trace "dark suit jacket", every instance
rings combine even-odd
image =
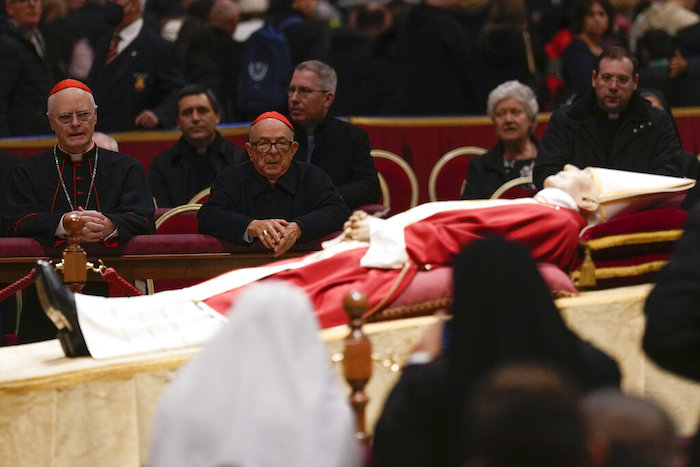
[[[314,152],[309,160],[308,153],[308,134],[302,127],[295,128],[295,139],[299,142],[300,146],[294,157],[298,160],[309,162],[325,171],[334,183],[350,210],[354,210],[359,206],[379,203],[381,193],[376,169],[370,151],[370,143],[366,132],[362,129],[347,122],[334,118],[330,118],[316,128],[314,135],[315,139]]]
[[[45,44],[47,49],[45,58],[40,57],[32,43],[6,18],[0,18],[0,137],[45,134],[51,133],[46,111],[46,102],[49,91],[62,76],[51,57],[52,53],[51,44]]]
[[[134,129],[134,121],[137,115],[145,109],[150,109],[157,115],[163,128],[171,128],[175,122],[176,94],[184,84],[183,72],[172,45],[144,26],[134,41],[109,64],[105,66],[105,59],[112,33],[103,36],[96,47],[94,63],[90,74],[89,83],[99,107],[97,128],[103,132],[121,131]]]

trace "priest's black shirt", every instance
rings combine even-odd
[[[244,149],[226,139],[217,132],[215,139],[206,150],[205,154],[198,155],[197,150],[182,138],[172,147],[156,156],[151,162],[148,173],[148,178],[151,190],[159,208],[168,207],[175,207],[186,203],[195,195],[205,188],[210,187],[216,176],[228,167],[248,160],[248,155]]]

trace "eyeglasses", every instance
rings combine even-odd
[[[273,142],[265,141],[251,142],[250,144],[255,147],[259,151],[265,153],[270,152],[273,146],[281,153],[286,153],[290,149],[292,145],[292,141],[280,140],[282,141]]]
[[[287,88],[288,96],[292,96],[295,92],[299,92],[298,93],[301,98],[305,98],[309,97],[311,93],[316,92],[320,92],[324,93],[330,91],[324,90],[315,90],[305,87],[297,87],[291,86]]]
[[[624,75],[620,75],[616,76],[610,74],[604,73],[597,76],[606,84],[612,84],[614,79],[617,83],[617,84],[623,86],[631,82],[632,78],[628,76]]]
[[[62,124],[67,125],[71,124],[75,116],[79,122],[83,123],[88,122],[93,113],[92,111],[80,111],[75,113],[67,113],[56,115],[50,114],[55,118]]]

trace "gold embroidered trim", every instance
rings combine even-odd
[[[428,312],[431,312],[439,309],[448,308],[452,302],[452,297],[445,297],[436,299],[424,301],[416,304],[406,305],[382,310],[373,315],[369,321],[380,321],[398,319]]]
[[[651,272],[656,272],[663,268],[669,261],[664,260],[657,261],[653,261],[632,266],[625,266],[601,268],[595,268],[595,276],[597,280],[621,277],[628,277],[645,274]],[[578,280],[580,274],[580,270],[576,270],[571,273],[572,280]]]
[[[678,240],[683,232],[682,228],[681,229],[670,230],[651,232],[643,232],[608,236],[596,239],[589,240],[585,243],[593,250],[599,250],[618,246],[636,244],[645,244],[657,242],[668,242]]]

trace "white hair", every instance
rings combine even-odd
[[[497,104],[504,99],[511,97],[522,103],[525,108],[526,113],[534,123],[536,122],[539,108],[535,94],[531,88],[516,80],[511,80],[503,83],[498,86],[491,91],[488,97],[487,104],[487,114],[493,121],[494,115],[494,110]]]
[[[337,86],[337,75],[335,70],[329,65],[318,60],[307,60],[296,65],[294,71],[305,70],[309,70],[315,72],[319,77],[322,88],[323,86],[327,90],[335,94]]]

